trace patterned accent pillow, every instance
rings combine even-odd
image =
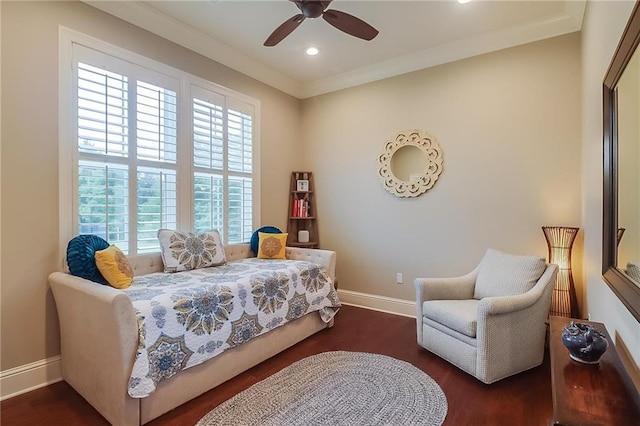
[[[161,251],[165,272],[176,272],[203,268],[220,265],[226,263],[226,256],[219,232],[216,230],[200,233],[182,232],[165,229],[160,229],[157,234],[160,243]]]
[[[112,245],[106,249],[95,252],[95,259],[98,269],[102,275],[112,287],[119,289],[124,289],[130,286],[132,282],[134,274],[132,269],[124,253],[115,245]]]
[[[286,259],[285,254],[286,244],[288,233],[284,233],[276,234],[259,232],[259,245],[257,257],[260,259]]]
[[[67,263],[71,274],[77,276],[102,284],[106,285],[108,284],[98,269],[95,260],[95,252],[99,250],[103,250],[109,247],[109,243],[99,236],[86,234],[76,236],[70,240],[67,247],[66,256]]]
[[[264,226],[254,231],[250,239],[250,247],[252,251],[256,256],[258,252],[259,234],[260,232],[264,233],[279,234],[283,232],[280,229],[274,226],[268,226]]]
[[[485,297],[498,296],[507,296],[521,294],[525,293],[535,286],[536,283],[546,269],[545,259],[537,256],[523,256],[504,253],[493,249],[488,249],[480,264],[474,292],[474,299],[481,299]]]

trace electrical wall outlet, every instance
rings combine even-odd
[[[399,272],[396,275],[396,283],[399,284],[403,284],[403,273]]]

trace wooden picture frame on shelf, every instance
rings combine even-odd
[[[297,180],[297,191],[300,192],[308,192],[309,190],[309,180],[305,179],[300,179],[302,180]]]

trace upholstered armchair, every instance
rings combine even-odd
[[[488,249],[480,264],[471,272],[464,276],[453,278],[418,278],[414,281],[417,301],[417,338],[418,344],[487,384],[491,383],[539,365],[543,362],[547,319],[558,266],[554,264],[546,264],[544,258],[532,256],[519,256]]]

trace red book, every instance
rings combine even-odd
[[[297,217],[298,215],[298,200],[299,199],[295,198],[293,204],[293,211],[292,215],[293,217]]]

